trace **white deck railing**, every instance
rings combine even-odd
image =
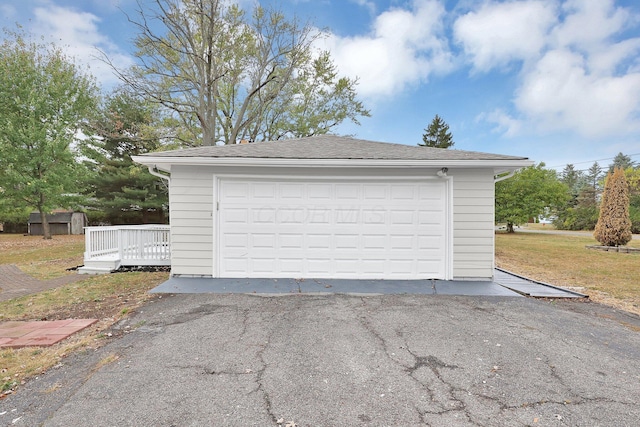
[[[151,224],[149,225],[111,226],[85,227],[85,250],[84,257],[85,265],[91,261],[119,261],[117,265],[132,266],[170,265],[170,225],[161,225]]]

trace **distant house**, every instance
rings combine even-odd
[[[65,211],[57,211],[47,215],[47,219],[50,226],[50,231],[52,235],[68,235],[72,234],[77,235],[84,234],[84,227],[87,226],[87,218],[85,214],[81,212]],[[29,217],[28,226],[28,235],[43,235],[43,229],[41,216],[39,212],[32,212]]]

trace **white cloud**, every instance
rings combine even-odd
[[[569,46],[581,49],[589,50],[600,45],[622,29],[629,18],[629,14],[625,9],[616,8],[613,0],[568,0],[562,5],[562,10],[566,15],[563,23],[555,28],[551,36],[558,46],[569,47]]]
[[[502,67],[513,61],[521,61],[537,57],[544,46],[546,34],[555,21],[555,6],[553,2],[537,0],[500,3],[494,2],[486,2],[476,11],[469,12],[457,19],[454,25],[454,35],[457,42],[461,44],[476,70],[487,71],[497,67]]]
[[[376,5],[374,1],[368,0],[349,0],[352,2],[368,9],[368,11],[372,14],[374,14],[376,10]]]
[[[392,8],[376,17],[369,36],[341,37],[331,34],[325,42],[341,73],[351,77],[359,77],[358,93],[365,97],[387,96],[403,90],[406,86],[426,81],[431,74],[449,71],[452,67],[452,56],[446,39],[443,34],[443,21],[445,10],[440,2],[433,0],[414,0],[411,9]]]
[[[106,36],[101,33],[98,27],[100,19],[91,13],[77,11],[53,5],[49,5],[33,9],[34,21],[32,32],[36,34],[51,37],[53,42],[60,46],[70,56],[78,63],[89,68],[89,72],[95,77],[101,85],[108,87],[115,84],[119,81],[109,66],[96,58],[100,56],[98,49],[106,54],[116,66],[124,68],[133,64],[131,57],[124,53]]]
[[[566,0],[558,9],[552,1],[526,0],[521,2],[489,2],[460,17],[453,26],[456,39],[461,43],[475,72],[487,72],[493,69],[507,67],[519,67],[517,86],[513,100],[515,111],[510,113],[498,109],[480,116],[483,120],[497,125],[495,129],[507,136],[514,136],[524,128],[537,130],[541,133],[564,131],[574,132],[586,138],[602,138],[609,135],[622,135],[640,131],[640,62],[637,57],[640,50],[640,38],[622,38],[623,31],[634,24],[631,15],[626,9],[616,6],[612,0]]]
[[[640,125],[637,121],[637,114],[640,110],[640,73],[632,73],[620,76],[590,74],[586,68],[586,61],[580,54],[566,50],[551,50],[538,62],[535,68],[525,75],[522,85],[514,102],[519,110],[544,131],[572,130],[586,137],[600,138],[609,135],[618,135],[640,130]]]
[[[520,134],[523,124],[521,121],[512,117],[502,109],[496,109],[489,113],[483,113],[478,116],[477,121],[485,121],[495,124],[494,132],[503,134],[508,137],[514,137]]]

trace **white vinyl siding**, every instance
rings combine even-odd
[[[171,172],[170,197],[170,211],[172,250],[172,274],[190,276],[211,276],[215,274],[214,261],[218,255],[214,251],[214,223],[215,211],[214,176],[220,176],[226,179],[235,175],[240,176],[288,177],[293,178],[298,175],[336,178],[387,177],[391,179],[403,178],[435,177],[437,169],[386,169],[298,168],[262,168],[183,166],[173,165]],[[489,279],[493,277],[494,257],[494,192],[493,171],[489,169],[450,169],[449,174],[453,190],[452,210],[453,230],[452,242],[453,248],[452,267],[454,279]]]
[[[202,276],[212,276],[213,242],[212,224],[213,212],[213,195],[212,168],[188,166],[176,166],[172,169],[170,187],[170,215],[172,256],[172,274],[177,275]]]
[[[453,221],[454,225],[453,244],[454,249],[453,260],[453,275],[455,279],[483,279],[487,280],[493,278],[494,260],[494,184],[493,171],[489,169],[467,170],[462,169],[449,172],[454,177],[453,184]]]

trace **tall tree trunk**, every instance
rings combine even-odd
[[[514,224],[510,222],[507,222],[507,233],[514,233]]]
[[[47,216],[45,212],[43,212],[43,210],[40,206],[39,210],[41,218],[43,233],[43,239],[52,239],[49,222],[48,221]]]

